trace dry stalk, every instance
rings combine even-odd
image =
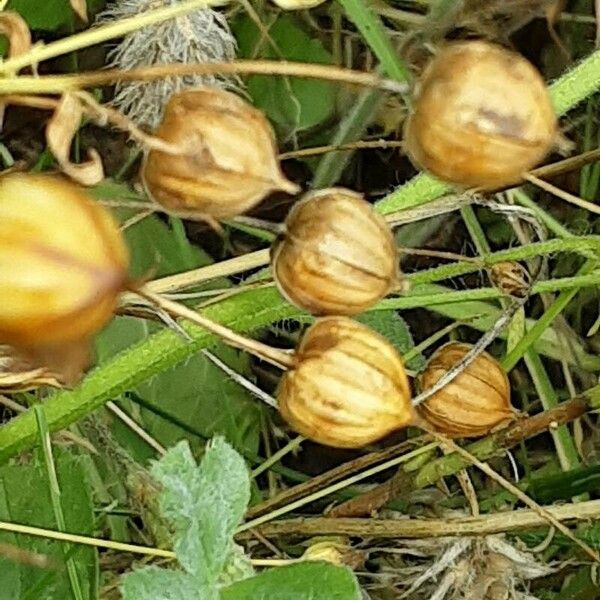
[[[457,444],[452,440],[430,429],[424,429],[431,435],[440,442],[465,458],[474,465],[533,510],[543,519],[562,533],[574,543],[580,547],[586,554],[596,562],[600,563],[600,556],[596,551],[583,541],[578,538],[564,525],[557,519],[545,508],[541,506],[516,486],[499,474],[486,463],[481,461],[468,451]]]
[[[387,481],[362,494],[335,507],[328,513],[333,517],[346,517],[364,515],[380,508],[393,499],[430,485],[443,477],[453,475],[471,463],[454,453],[430,462],[417,471],[412,472],[402,469]],[[576,397],[551,409],[516,422],[507,428],[474,442],[467,447],[469,452],[481,460],[487,460],[495,456],[501,455],[508,449],[531,437],[580,417],[590,408],[591,395],[600,391],[598,387],[588,391],[589,396]]]
[[[151,302],[152,305],[164,311],[171,316],[183,318],[209,331],[219,337],[226,343],[232,346],[249,352],[283,369],[291,368],[295,365],[293,355],[241,335],[228,328],[221,325],[178,303],[154,293],[146,288],[142,287],[134,291],[141,297]]]
[[[255,529],[267,538],[289,536],[344,535],[355,537],[389,539],[413,539],[482,536],[527,530],[545,526],[549,522],[538,511],[531,509],[518,509],[505,512],[455,518],[431,519],[408,518],[403,519],[345,518],[332,518],[328,517],[284,519],[260,525]],[[544,510],[556,520],[562,522],[586,522],[600,518],[600,499],[584,502],[550,506]],[[238,539],[243,540],[252,537],[251,531],[245,531],[238,534]]]

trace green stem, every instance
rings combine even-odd
[[[400,81],[410,82],[411,78],[411,72],[398,55],[388,36],[380,18],[367,5],[363,0],[337,0],[343,7],[348,17],[356,26],[380,62],[387,75]]]
[[[69,391],[62,391],[50,397],[43,407],[49,430],[53,432],[62,429],[100,407],[107,401],[135,387],[156,374],[184,360],[192,354],[215,344],[219,340],[203,329],[183,323],[182,327],[190,337],[191,342],[171,331],[166,329],[129,348],[90,373],[76,389]],[[297,313],[297,309],[283,303],[274,289],[264,289],[240,294],[228,300],[210,307],[202,312],[205,316],[237,331],[249,331]],[[34,413],[30,409],[0,428],[0,463],[15,454],[35,444],[37,427]]]
[[[528,349],[535,343],[540,336],[550,325],[555,318],[562,312],[575,296],[581,288],[577,287],[576,288],[563,291],[556,299],[553,303],[544,313],[536,323],[523,337],[508,354],[503,361],[503,365],[507,371],[511,370],[523,356]],[[597,265],[597,261],[588,260],[581,268],[575,276],[580,277],[585,276],[592,272]]]

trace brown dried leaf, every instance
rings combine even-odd
[[[86,0],[70,0],[70,3],[73,10],[77,15],[80,19],[86,23],[88,22],[88,18]]]
[[[0,349],[0,393],[12,393],[26,391],[43,386],[61,387],[61,385],[55,376],[43,367],[37,368],[19,355],[9,346],[2,346]]]
[[[2,11],[0,14],[0,33],[4,34],[8,39],[9,43],[9,50],[8,55],[11,57],[23,54],[31,48],[31,35],[27,24],[23,18],[17,13],[12,11]]]
[[[70,162],[70,150],[73,138],[79,128],[83,114],[83,109],[80,102],[73,93],[64,93],[55,111],[46,128],[46,137],[48,145],[63,172],[77,182],[87,186],[97,185],[104,177],[103,166],[98,152],[93,149],[88,150],[89,161],[78,164]]]

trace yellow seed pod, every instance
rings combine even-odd
[[[273,0],[274,4],[285,10],[296,10],[309,9],[319,5],[325,2],[325,0]]]
[[[316,442],[333,447],[358,448],[380,439],[393,431],[409,425],[413,419],[410,389],[402,359],[392,345],[384,338],[367,327],[346,317],[326,317],[317,320],[306,332],[297,349],[295,357],[296,366],[284,374],[278,392],[279,410],[284,419],[299,433]]]
[[[64,179],[46,175],[12,173],[0,177],[0,284],[2,300],[0,304],[0,342],[22,349],[31,350],[68,345],[90,337],[109,320],[116,306],[118,296],[127,282],[128,253],[118,226],[104,208],[90,199],[78,186]]]
[[[540,162],[550,151],[556,139],[557,121],[546,84],[537,70],[524,58],[516,53],[483,41],[449,43],[432,61],[426,69],[416,87],[414,104],[405,129],[406,149],[415,164],[443,180],[465,187],[491,189],[518,182],[523,174]]]
[[[178,152],[174,154],[152,149],[146,156],[142,167],[141,176],[148,195],[168,211],[189,217],[222,219],[240,215],[256,205],[271,192],[281,190],[290,193],[297,193],[298,187],[286,179],[280,170],[272,127],[262,113],[234,94],[217,88],[203,88],[180,92],[173,95],[166,107],[162,123],[156,131],[155,136],[177,148]]]
[[[308,194],[292,208],[285,222],[284,232],[275,243],[271,251],[273,273],[278,289],[289,302],[315,315],[353,315],[363,312],[375,304],[399,284],[398,254],[393,234],[385,221],[360,194],[341,188],[331,188]]]
[[[483,352],[461,373],[443,388],[417,407],[418,416],[440,433],[449,437],[476,437],[485,435],[500,424],[515,419],[516,413],[510,402],[510,387],[507,375],[501,365],[489,353]],[[467,354],[472,346],[464,343],[450,342],[437,350],[429,360],[424,370],[417,378],[417,385],[420,391],[425,391],[432,386]]]

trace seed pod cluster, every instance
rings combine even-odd
[[[326,317],[317,320],[307,331],[296,350],[296,366],[283,375],[278,394],[279,408],[284,419],[297,431],[306,437],[329,446],[351,448],[360,447],[380,439],[391,432],[412,423],[413,412],[410,400],[410,390],[402,359],[390,342],[367,327],[346,317]]]
[[[442,179],[460,186],[492,189],[518,182],[523,174],[542,160],[553,146],[556,137],[557,121],[546,85],[538,71],[520,55],[490,43],[479,41],[449,43],[428,65],[418,83],[412,111],[406,124],[405,137],[407,151],[415,164]]]
[[[273,276],[282,295],[293,304],[315,315],[353,315],[363,312],[375,304],[397,286],[399,281],[398,258],[395,240],[387,224],[359,194],[342,188],[332,188],[308,194],[292,208],[285,222],[284,232],[272,247]]]
[[[115,308],[118,296],[127,284],[128,253],[119,228],[105,209],[91,199],[77,186],[61,178],[44,175],[13,173],[0,177],[0,282],[2,289],[2,301],[0,305],[0,342],[21,349],[52,367],[61,369],[61,351],[87,340],[109,320]]]
[[[510,402],[510,387],[507,375],[499,363],[489,353],[483,352],[462,372],[448,384],[416,408],[418,416],[440,433],[450,437],[476,437],[484,435],[501,424],[515,418],[516,413]],[[434,353],[417,380],[417,385],[420,391],[425,391],[432,386],[461,360],[473,348],[469,344],[450,342],[440,348]]]
[[[191,218],[223,219],[242,214],[256,205],[271,192],[278,190],[295,193],[298,187],[286,179],[280,170],[272,127],[262,113],[234,94],[217,88],[205,88],[185,91],[174,94],[165,109],[163,120],[154,135],[173,146],[173,153],[153,149],[146,155],[142,169],[142,179],[149,197],[169,211]]]

